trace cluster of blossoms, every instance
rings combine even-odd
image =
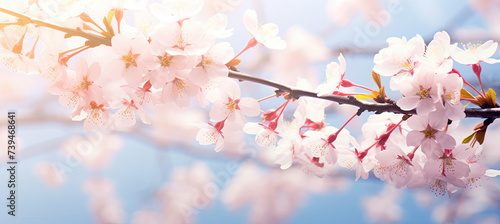
[[[481,146],[488,123],[479,125],[473,134],[465,139],[462,143],[454,138],[451,133],[459,120],[465,118],[463,99],[484,108],[499,107],[495,102],[495,94],[491,89],[486,93],[481,85],[482,92],[477,90],[467,83],[453,65],[454,61],[461,64],[470,65],[481,83],[481,61],[492,64],[500,61],[490,58],[496,52],[497,44],[492,41],[481,44],[468,44],[463,50],[455,44],[451,44],[449,35],[443,31],[435,34],[434,38],[427,46],[421,37],[417,36],[408,40],[404,38],[388,38],[388,47],[381,50],[374,58],[373,78],[381,90],[377,91],[356,84],[344,78],[346,71],[346,62],[342,54],[338,57],[339,63],[333,62],[326,67],[326,81],[317,87],[318,96],[346,96],[351,95],[361,99],[370,98],[377,102],[390,102],[380,83],[380,75],[391,77],[390,83],[392,90],[401,92],[402,96],[395,104],[408,113],[407,115],[386,113],[372,115],[363,126],[363,139],[360,143],[343,128],[350,120],[340,128],[325,125],[323,120],[326,104],[321,104],[315,99],[300,99],[292,121],[287,124],[281,121],[276,124],[266,118],[276,110],[263,113],[262,119],[269,125],[247,123],[245,131],[251,134],[257,134],[256,140],[259,145],[273,148],[277,162],[283,168],[288,168],[295,162],[309,168],[318,175],[323,175],[335,164],[356,171],[356,180],[360,177],[367,179],[371,170],[378,178],[397,188],[416,188],[428,185],[438,196],[453,192],[460,188],[479,186],[483,180],[499,174],[481,163],[482,153]],[[356,94],[347,92],[349,87],[357,87],[372,91],[372,94]],[[475,97],[463,88],[465,82],[480,95]],[[261,128],[260,132],[250,130],[250,126]]]
[[[377,177],[398,188],[430,186],[438,195],[471,186],[498,173],[481,164],[481,146],[489,121],[478,127],[468,140],[461,144],[450,134],[452,125],[465,117],[464,106],[460,101],[465,100],[484,108],[498,108],[493,90],[485,92],[481,82],[481,62],[496,63],[500,61],[489,58],[496,52],[497,44],[491,41],[475,45],[469,44],[465,50],[450,42],[447,32],[438,32],[427,46],[420,36],[412,38],[388,38],[388,46],[375,55],[372,76],[379,87],[378,91],[354,83],[346,79],[346,61],[342,54],[326,68],[327,80],[315,88],[318,98],[332,96],[348,96],[372,100],[382,104],[393,102],[386,95],[379,76],[391,77],[390,84],[391,90],[401,92],[402,96],[395,104],[408,114],[381,113],[371,116],[363,127],[363,141],[356,140],[345,127],[358,113],[354,114],[343,126],[335,127],[325,123],[325,108],[333,102],[312,98],[301,98],[293,93],[280,90],[274,95],[260,100],[241,96],[240,85],[228,77],[230,70],[240,63],[238,55],[259,44],[271,49],[285,49],[286,43],[278,36],[278,26],[271,23],[260,25],[255,11],[247,10],[243,18],[243,24],[252,36],[245,48],[235,55],[230,43],[217,41],[232,35],[232,30],[226,28],[228,20],[224,14],[200,15],[204,2],[200,0],[165,0],[163,4],[152,4],[150,17],[143,0],[113,1],[104,5],[99,1],[88,0],[64,7],[56,1],[43,1],[35,4],[31,1],[17,4],[15,10],[37,18],[49,18],[55,23],[74,28],[54,30],[45,28],[44,23],[23,19],[15,20],[13,16],[0,17],[3,24],[0,58],[8,66],[19,71],[42,74],[51,84],[49,92],[58,96],[61,104],[73,108],[72,120],[84,120],[83,126],[86,131],[98,130],[108,120],[113,128],[121,129],[135,125],[137,114],[145,124],[151,123],[146,106],[173,105],[189,107],[194,99],[203,107],[212,104],[209,115],[211,123],[200,125],[196,140],[202,145],[215,145],[215,152],[223,149],[227,140],[238,130],[254,135],[256,143],[272,152],[275,161],[283,170],[295,164],[320,176],[325,174],[336,165],[355,170],[357,179],[369,177],[371,171]],[[453,66],[454,62],[471,66],[481,85],[481,92],[468,84]],[[259,101],[282,96],[286,101],[278,107],[261,113]],[[125,10],[136,10],[136,28],[128,25],[122,18]],[[286,122],[284,110],[293,103],[297,104],[292,121]],[[369,90],[371,95],[345,92],[352,87]],[[314,89],[304,80],[299,80],[297,86],[303,89]],[[35,47],[39,44],[43,46],[40,59],[35,59]],[[462,88],[465,83],[478,93],[477,98]],[[245,118],[259,116],[262,122],[247,122]],[[89,57],[71,60],[74,56],[84,53]],[[28,39],[34,40],[32,48],[26,50]],[[103,26],[96,23],[103,17]],[[74,35],[85,39],[71,39]],[[57,17],[49,16],[64,11]]]
[[[256,116],[261,112],[258,103],[250,98],[240,98],[239,87],[236,83],[228,78],[229,64],[235,58],[234,51],[229,43],[215,41],[232,35],[232,29],[226,29],[227,16],[219,13],[204,19],[200,14],[204,1],[166,1],[162,4],[152,4],[150,8],[154,17],[150,17],[143,1],[116,1],[104,4],[91,0],[79,2],[65,8],[56,1],[44,1],[36,4],[30,1],[9,8],[36,17],[46,17],[51,6],[64,13],[55,20],[64,27],[70,25],[77,31],[85,30],[89,33],[103,35],[102,42],[92,43],[90,41],[67,39],[63,32],[36,27],[32,24],[26,24],[9,16],[1,19],[8,24],[2,32],[2,62],[14,70],[32,73],[39,73],[48,79],[51,84],[49,92],[59,96],[59,101],[62,105],[73,108],[72,120],[84,120],[83,128],[87,131],[93,131],[102,127],[105,122],[110,121],[117,128],[124,128],[136,124],[136,113],[146,125],[152,121],[144,109],[146,105],[176,104],[186,108],[194,98],[203,106],[214,103],[210,116],[212,121],[224,121],[228,119],[232,121],[244,122],[243,115]],[[252,35],[248,48],[261,43],[269,48],[281,49],[285,47],[285,42],[277,37],[278,29],[275,24],[267,24],[259,26],[255,11],[249,9],[244,17],[244,24]],[[43,44],[41,59],[35,59],[33,50],[25,52],[27,35],[35,41],[32,48]],[[122,18],[124,9],[136,10],[136,28],[129,26]],[[74,68],[71,68],[70,59],[84,52],[88,54],[87,59],[81,57],[74,60]],[[98,18],[104,18],[104,25],[97,25]],[[111,43],[105,43],[106,38]]]

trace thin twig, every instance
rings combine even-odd
[[[86,45],[92,47],[98,46],[102,44],[106,45],[111,46],[111,36],[101,36],[85,32],[78,28],[75,29],[64,27],[32,18],[23,14],[19,13],[0,7],[0,12],[5,13],[18,18],[18,20],[21,25],[28,24],[33,24],[37,26],[45,27],[60,31],[66,33],[66,37],[77,36],[87,39]]]
[[[324,96],[318,96],[317,92],[310,91],[279,83],[269,80],[235,71],[229,70],[229,77],[243,81],[249,81],[276,88],[281,91],[290,93],[291,96],[295,98],[305,97],[309,97],[321,99],[336,102],[340,104],[346,104],[355,106],[359,108],[358,115],[364,111],[371,111],[376,113],[389,112],[400,114],[415,114],[416,110],[411,110],[407,111],[402,109],[395,104],[387,103],[372,103],[359,100],[352,96],[347,97],[334,95]],[[500,118],[500,108],[488,108],[484,109],[480,108],[467,108],[465,111],[466,117],[487,118]]]

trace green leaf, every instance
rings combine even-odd
[[[475,136],[476,132],[473,132],[472,134],[463,139],[462,144],[466,144],[470,142],[473,138]]]

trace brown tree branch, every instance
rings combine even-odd
[[[305,97],[309,97],[321,99],[336,102],[340,104],[346,104],[355,106],[359,108],[358,113],[359,115],[364,111],[369,111],[377,113],[390,112],[400,114],[416,114],[415,110],[406,111],[402,109],[395,104],[387,103],[372,103],[360,100],[352,96],[347,97],[334,95],[326,96],[318,96],[316,92],[301,89],[258,77],[235,71],[231,70],[229,72],[229,77],[243,81],[248,81],[276,88],[281,91],[290,93],[292,97],[296,98]],[[466,108],[465,111],[466,117],[485,118],[500,118],[500,108],[489,108],[485,109],[477,108]]]
[[[87,39],[86,45],[92,47],[98,46],[102,44],[106,45],[111,46],[111,36],[101,36],[90,33],[85,32],[78,28],[75,29],[64,27],[32,18],[23,14],[19,13],[0,7],[0,12],[13,16],[18,18],[18,22],[20,25],[33,24],[37,26],[50,28],[56,30],[66,33],[66,37],[77,36]]]

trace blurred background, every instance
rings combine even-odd
[[[284,170],[269,162],[265,151],[256,146],[252,136],[243,135],[218,154],[212,148],[199,146],[195,140],[197,129],[191,124],[208,121],[208,109],[199,107],[179,108],[173,105],[147,109],[155,122],[151,125],[138,124],[129,130],[84,132],[82,122],[70,121],[71,110],[58,103],[58,97],[47,93],[48,83],[39,76],[13,72],[0,65],[0,114],[5,115],[10,111],[16,111],[18,150],[18,199],[15,219],[7,215],[6,200],[1,200],[0,221],[7,224],[36,223],[203,223],[474,223],[489,224],[500,223],[500,184],[498,179],[492,179],[475,189],[465,189],[449,197],[437,197],[426,187],[419,189],[392,189],[372,175],[368,179],[354,182],[355,173],[341,168],[321,179],[297,166]],[[500,0],[443,1],[421,0],[329,0],[325,1],[275,0],[206,0],[204,10],[226,13],[229,18],[228,28],[234,28],[232,36],[226,39],[237,52],[244,48],[251,36],[243,27],[243,13],[248,9],[256,9],[260,21],[276,23],[280,28],[280,36],[288,42],[288,48],[282,51],[272,51],[259,46],[241,55],[242,63],[237,67],[240,71],[293,85],[297,84],[298,77],[306,79],[314,86],[324,81],[326,65],[343,53],[347,62],[346,78],[362,85],[374,87],[370,74],[373,67],[373,56],[386,45],[386,39],[390,37],[413,37],[420,34],[428,44],[436,32],[445,30],[450,34],[452,44],[492,40],[500,41]],[[500,169],[500,151],[493,138],[500,136],[498,125],[493,123],[486,136],[484,163],[495,169]],[[484,87],[500,91],[499,65],[484,64],[482,74]],[[325,121],[333,125],[344,123],[356,108],[330,106]],[[272,94],[273,89],[252,83],[241,83],[243,95],[258,99]],[[6,153],[0,152],[0,196],[7,197]],[[467,119],[454,134],[463,139],[480,119]],[[355,137],[361,135],[361,126],[370,114],[366,113],[347,127]],[[467,66],[455,66],[471,84],[477,85],[474,73]],[[1,149],[6,149],[6,116],[0,119]],[[284,102],[281,98],[262,102],[261,110],[272,109]],[[133,25],[134,19],[125,11],[126,21]],[[293,110],[285,112],[285,118],[291,118]],[[397,99],[397,93],[388,91],[388,95]],[[388,85],[388,79],[383,79],[383,84]]]

